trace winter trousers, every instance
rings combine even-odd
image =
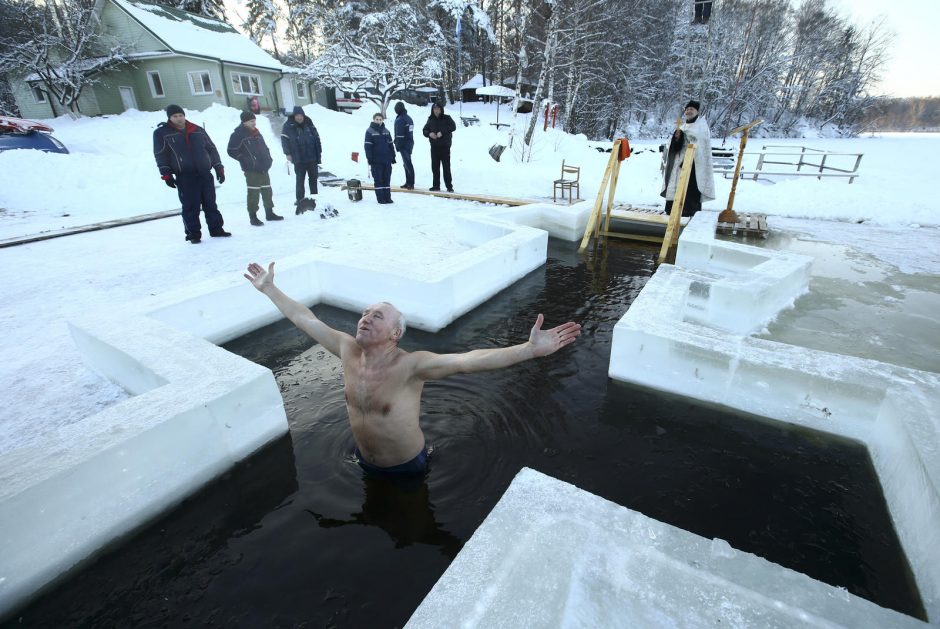
[[[178,194],[182,207],[182,217],[186,235],[201,237],[200,209],[205,213],[206,221],[210,234],[222,231],[224,220],[216,205],[215,183],[212,174],[207,172],[202,174],[182,174],[176,176]]]
[[[702,208],[701,195],[699,188],[698,189],[694,162],[693,164],[691,170],[685,201],[682,213],[682,217],[691,217]],[[673,202],[672,200],[666,200],[666,214],[671,213]]]
[[[391,202],[390,182],[391,178],[392,167],[391,163],[372,162],[371,169],[374,182],[374,186],[376,198],[379,203],[386,203]]]
[[[305,197],[305,178],[309,179],[309,185],[311,196],[318,193],[317,184],[318,168],[316,162],[294,163],[296,179],[296,199],[298,202]]]
[[[403,151],[399,153],[401,156],[406,179],[405,184],[406,187],[414,187],[415,183],[415,173],[411,157],[411,151]]]
[[[246,171],[245,174],[247,189],[247,206],[249,214],[253,216],[257,214],[259,207],[259,196],[263,201],[264,208],[267,214],[273,209],[272,189],[268,172],[254,172]]]
[[[452,189],[452,182],[450,164],[450,147],[431,145],[431,154],[433,181],[433,188],[440,188],[440,172],[442,166],[443,168],[443,177],[445,185],[448,190]]]

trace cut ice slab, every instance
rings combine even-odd
[[[409,620],[407,627],[690,627],[924,627],[924,623],[745,552],[736,550],[722,540],[710,540],[655,520],[525,467]]]

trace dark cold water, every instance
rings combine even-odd
[[[583,337],[557,355],[497,372],[454,377],[425,386],[422,423],[434,449],[427,481],[406,488],[366,479],[349,457],[353,444],[346,422],[341,376],[335,362],[284,321],[227,344],[227,349],[272,368],[283,392],[291,428],[289,437],[279,440],[145,530],[110,551],[14,617],[12,626],[83,627],[397,627],[404,624],[522,467],[529,466],[652,517],[758,555],[907,614],[924,618],[924,611],[892,525],[867,451],[859,444],[754,419],[609,381],[606,374],[613,326],[654,271],[655,249],[612,243],[604,259],[578,256],[572,244],[551,242],[547,264],[436,335],[410,329],[401,343],[405,348],[457,352],[524,341],[539,311],[545,313],[547,328],[572,318],[583,323]],[[352,331],[359,315],[319,306],[316,314],[335,327]]]

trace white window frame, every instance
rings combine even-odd
[[[308,99],[307,92],[307,86],[305,82],[301,81],[295,81],[296,90],[296,94],[298,98]]]
[[[193,96],[214,95],[214,90],[212,84],[212,80],[211,73],[207,70],[202,70],[198,71],[187,72],[190,89]],[[201,91],[196,91],[193,79],[196,75],[200,77],[204,75],[208,79],[209,87],[208,91]],[[204,90],[205,90],[205,81],[199,80]]]
[[[153,70],[147,72],[148,85],[153,98],[165,98],[166,96],[165,89],[163,85],[162,78],[159,71]],[[156,90],[156,86],[153,80],[154,74],[159,82],[162,93],[158,94]]]
[[[233,92],[237,95],[256,96],[263,96],[262,83],[260,75],[240,72],[231,72]],[[257,91],[251,91],[252,83],[253,79],[257,84]],[[249,91],[244,91],[244,81],[248,81]]]
[[[40,85],[31,85],[30,90],[33,96],[34,102],[36,104],[46,104],[48,100],[46,93],[42,89]]]

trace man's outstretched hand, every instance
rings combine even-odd
[[[266,270],[259,264],[252,262],[247,268],[248,272],[244,274],[244,277],[249,280],[256,289],[263,292],[266,287],[273,286],[274,272],[274,262],[271,262]]]
[[[544,321],[544,316],[540,313],[530,333],[529,341],[533,348],[535,357],[546,356],[555,352],[565,346],[574,342],[581,332],[581,325],[573,322],[568,322],[548,330],[542,330],[541,327]]]

